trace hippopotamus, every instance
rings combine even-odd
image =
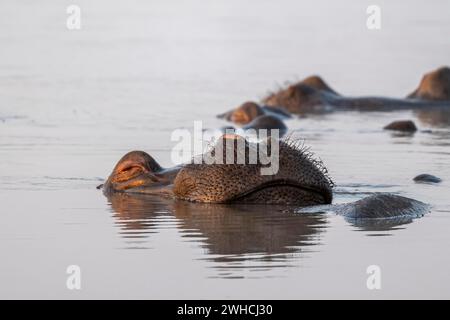
[[[287,131],[287,127],[283,121],[283,120],[292,117],[289,113],[279,108],[261,106],[254,102],[249,101],[232,110],[217,116],[218,117],[232,122],[236,124],[241,125],[243,130],[255,130],[257,131],[263,129],[268,131],[267,134],[270,135],[273,129],[279,130],[279,137],[282,137]],[[227,129],[237,130],[235,128],[226,125],[220,130],[225,133]]]
[[[105,194],[120,193],[155,195],[173,199],[199,203],[284,205],[288,206],[307,207],[331,204],[333,197],[332,191],[334,184],[322,162],[315,159],[308,149],[289,139],[275,140],[270,138],[265,141],[251,142],[238,135],[229,134],[221,137],[214,147],[204,153],[201,158],[195,156],[191,162],[170,168],[162,168],[153,157],[142,151],[131,151],[121,158],[104,184],[100,186]],[[390,195],[379,200],[378,196],[362,202],[357,202],[347,208],[347,212],[351,212],[352,218],[357,218],[360,212],[362,218],[376,218],[409,215],[413,212],[419,215],[424,213],[425,205],[419,205],[418,201],[394,195]],[[264,149],[270,150],[271,156],[278,149],[276,169],[271,168],[271,174],[262,174],[264,169],[268,169],[268,164],[259,153],[252,163],[251,155],[253,151]],[[214,158],[223,160],[220,164],[205,160]],[[240,161],[239,155],[243,155],[245,161]],[[384,205],[378,207],[381,200]],[[378,212],[370,215],[366,212]],[[222,155],[217,150],[225,151]],[[354,208],[353,212],[349,208]]]
[[[249,135],[252,131],[256,137],[259,137],[261,132],[260,130],[265,130],[265,135],[270,137],[273,133],[273,130],[278,130],[278,137],[284,136],[288,130],[288,129],[284,122],[279,118],[269,114],[265,114],[257,117],[245,125],[240,128],[236,128],[232,126],[225,126],[220,128],[220,132],[225,133],[235,132],[239,133],[243,130]]]
[[[428,205],[419,201],[397,195],[384,193],[378,193],[356,201],[353,203],[341,204],[330,206],[319,206],[311,208],[307,208],[299,209],[298,212],[303,212],[332,211],[344,216],[349,220],[354,219],[369,219],[390,218],[401,219],[405,218],[409,219],[419,217],[430,208]]]
[[[450,67],[441,67],[424,75],[417,89],[415,90],[405,98],[397,98],[370,96],[366,97],[347,97],[339,94],[328,86],[319,76],[312,76],[269,95],[263,99],[263,103],[269,106],[281,108],[290,112],[300,114],[314,112],[323,112],[341,110],[388,111],[402,109],[423,109],[433,107],[445,108],[450,107]]]
[[[264,115],[269,115],[280,120],[283,120],[291,118],[291,114],[287,112],[282,109],[270,106],[261,106],[257,103],[252,101],[247,101],[236,108],[222,114],[217,115],[217,117],[234,123],[240,125],[244,125],[248,124],[257,118]]]
[[[263,115],[254,119],[254,120],[242,127],[242,129],[247,130],[255,130],[258,134],[259,130],[267,130],[267,135],[270,136],[273,130],[278,130],[279,137],[282,137],[286,133],[288,129],[284,122],[278,118],[271,115]]]

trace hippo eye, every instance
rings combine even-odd
[[[131,173],[139,171],[145,171],[143,167],[139,165],[129,165],[121,169],[119,173]]]
[[[115,179],[116,182],[123,182],[138,176],[144,172],[143,168],[141,166],[137,165],[128,165],[130,166],[125,166],[124,168],[117,172]]]

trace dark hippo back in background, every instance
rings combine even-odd
[[[424,109],[436,107],[445,108],[450,108],[450,68],[446,67],[442,67],[438,69],[428,73],[424,76],[418,88],[406,98],[396,98],[376,96],[351,97],[338,94],[332,89],[320,78],[316,76],[309,77],[299,82],[287,86],[287,87],[269,95],[263,99],[263,103],[270,106],[282,108],[290,112],[299,114],[317,112],[324,112],[344,110],[375,111],[391,111],[405,109]]]

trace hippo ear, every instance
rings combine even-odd
[[[308,77],[299,82],[299,84],[304,84],[309,86],[315,89],[329,92],[334,94],[338,93],[330,87],[320,76],[316,75],[312,75]]]

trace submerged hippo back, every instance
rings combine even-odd
[[[339,206],[335,210],[336,213],[352,219],[371,219],[392,218],[407,217],[414,218],[422,216],[429,210],[429,205],[416,200],[391,194],[375,194],[355,202]]]

